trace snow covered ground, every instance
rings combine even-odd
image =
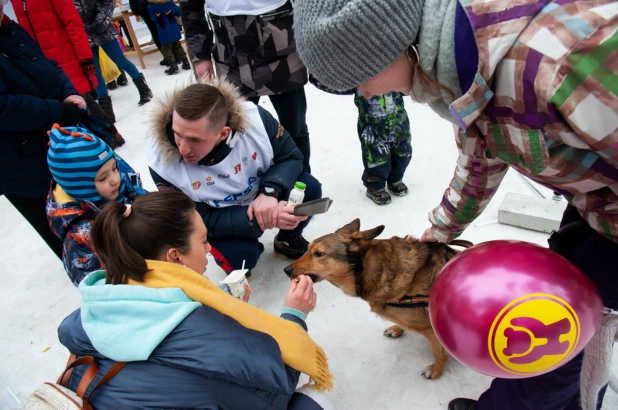
[[[308,85],[306,89],[308,102],[308,122],[312,146],[312,173],[322,182],[324,195],[333,198],[334,202],[329,212],[314,219],[305,232],[307,240],[332,232],[358,216],[366,229],[382,224],[387,227],[381,237],[412,235],[419,236],[428,226],[427,213],[438,203],[453,173],[456,156],[452,127],[425,107],[406,102],[412,126],[414,157],[404,179],[411,193],[384,207],[378,207],[366,197],[360,178],[363,171],[356,128],[357,111],[350,96],[334,96],[323,93]],[[433,360],[429,347],[422,336],[407,333],[397,341],[386,338],[381,334],[390,324],[370,313],[366,303],[358,299],[347,297],[327,282],[316,285],[319,306],[307,319],[311,335],[327,352],[332,370],[336,377],[336,388],[330,396],[338,409],[445,409],[450,399],[457,397],[475,398],[489,386],[490,378],[472,371],[451,359],[443,376],[437,381],[428,381],[420,376],[421,370]],[[79,306],[79,294],[68,279],[61,264],[27,223],[2,196],[0,200],[0,247],[2,254],[0,269],[3,284],[0,289],[0,410],[8,387],[21,400],[42,382],[55,380],[66,362],[68,352],[58,343],[56,329],[62,319]],[[155,107],[155,102],[137,107],[137,90],[131,84],[111,92],[118,122],[117,126],[128,143],[117,151],[136,169],[140,171],[146,188],[154,190],[144,158],[150,110]],[[494,239],[518,239],[546,245],[547,235],[498,224],[498,208],[507,192],[536,195],[516,173],[510,171],[494,199],[485,212],[462,237],[476,243]],[[266,251],[254,271],[251,284],[254,290],[251,303],[273,313],[278,314],[289,282],[282,269],[290,262],[274,255],[272,251],[274,233],[268,232],[262,238]],[[158,64],[161,57],[157,54],[145,57],[148,67],[143,73],[157,97],[189,79],[189,71],[169,78]],[[604,409],[618,408],[618,394],[608,392]],[[212,262],[207,273],[215,281],[224,275]],[[275,114],[267,98],[260,102]],[[545,196],[552,195],[547,189],[540,189]]]

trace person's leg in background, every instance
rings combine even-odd
[[[168,69],[165,70],[165,73],[169,75],[175,74],[179,72],[178,63],[176,59],[174,54],[173,43],[169,43],[161,45],[161,51],[164,57],[168,64]]]
[[[449,410],[571,410],[580,409],[579,398],[580,376],[583,352],[565,365],[545,375],[524,379],[494,379],[489,389],[481,395],[477,404],[473,403],[457,406],[451,403]],[[618,265],[618,244],[583,226],[584,229],[568,231],[564,229],[552,236],[552,249],[564,249],[560,252],[593,281],[601,293],[604,305],[613,309],[618,309],[618,277],[615,273]],[[583,220],[577,209],[569,205],[565,211],[561,224],[561,228],[571,224],[580,224]],[[597,409],[601,409],[604,390],[600,393]]]
[[[162,46],[160,42],[158,31],[156,24],[151,18],[148,13],[144,13],[141,17],[142,20],[146,25],[151,34],[152,39],[155,44],[157,48],[162,54]],[[164,60],[159,63],[162,65],[167,65],[167,62],[164,57]]]
[[[10,194],[4,194],[7,199],[21,214],[30,224],[47,244],[52,251],[57,255],[59,259],[62,259],[63,249],[63,243],[51,230],[47,219],[46,204],[47,197],[37,198],[31,198]]]
[[[121,20],[118,22],[124,34],[124,36],[123,36],[126,42],[128,47],[133,48],[134,48],[129,32],[125,23],[124,20]]]
[[[303,172],[310,173],[310,141],[306,119],[307,105],[304,87],[297,89],[297,90],[281,94],[271,95],[269,97],[276,111],[281,124],[290,134],[304,157],[303,164]]]
[[[385,190],[386,183],[391,171],[390,147],[386,138],[386,130],[385,125],[386,113],[383,107],[384,96],[376,96],[366,100],[357,89],[354,98],[354,102],[358,109],[357,132],[360,140],[362,157],[364,168],[362,176],[363,185],[367,188],[366,195],[378,205],[384,205],[391,202],[391,197]]]
[[[190,70],[191,68],[187,55],[185,51],[180,42],[181,41],[177,41],[171,44],[173,44],[173,51],[175,59],[178,64],[182,63],[182,69],[186,70]]]
[[[296,228],[292,230],[280,230],[275,238],[274,245],[275,252],[280,253],[290,258],[296,259],[303,255],[306,251],[308,246],[308,242],[302,235],[303,231],[310,221],[311,217],[306,220],[298,224]],[[307,202],[322,198],[322,194],[321,183],[309,173],[303,172],[298,176],[298,181],[303,182],[306,186],[303,202]],[[282,192],[282,200],[286,200],[291,192]]]
[[[126,57],[122,51],[116,39],[115,39],[101,46],[110,59],[117,65],[120,70],[128,73],[133,80],[138,79],[141,75],[139,71],[135,65],[130,61]]]
[[[241,269],[244,263],[245,269],[251,270],[255,267],[265,247],[256,239],[219,238],[208,238],[208,241],[212,247],[211,254],[219,266],[228,274],[234,270]],[[250,273],[246,275],[249,277]]]
[[[146,83],[144,76],[138,70],[135,65],[126,58],[119,45],[116,39],[115,39],[101,46],[110,59],[116,64],[121,71],[127,72],[132,79],[140,95],[140,99],[138,103],[140,106],[150,101],[153,96],[152,92]]]
[[[388,94],[386,98],[392,98],[393,106],[394,111],[388,114],[387,125],[387,131],[391,136],[390,156],[391,168],[390,174],[387,179],[387,187],[395,196],[405,196],[408,192],[408,188],[402,181],[405,172],[411,160],[412,156],[411,136],[409,119],[405,108],[402,94],[394,92]]]

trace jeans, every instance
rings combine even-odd
[[[141,74],[133,63],[126,58],[121,49],[116,39],[115,39],[101,46],[107,55],[117,66],[119,70],[127,72],[133,80],[140,78]],[[98,85],[95,90],[96,90],[98,97],[104,97],[109,95],[106,83],[103,78],[100,66],[99,53],[99,46],[92,47],[94,63],[96,67],[96,74]]]
[[[257,238],[253,239],[239,238],[230,237],[228,238],[208,238],[209,242],[214,249],[210,252],[216,261],[226,273],[230,273],[232,270],[241,269],[244,260],[246,269],[252,270],[256,265],[264,249],[264,247]],[[297,180],[306,183],[305,196],[303,202],[314,200],[321,198],[321,185],[318,180],[308,173],[301,173]],[[300,235],[308,224],[311,218],[302,222],[293,230],[286,231],[281,229],[277,236],[279,240],[291,242]],[[289,192],[283,192],[282,199],[289,197]]]

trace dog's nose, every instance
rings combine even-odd
[[[293,268],[292,265],[288,265],[288,266],[284,268],[284,271],[288,277],[292,277],[291,276],[293,272]]]

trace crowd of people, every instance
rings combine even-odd
[[[131,9],[148,27],[170,75],[192,67],[181,43],[180,18],[197,81],[163,98],[149,126],[155,138],[146,150],[150,174],[159,192],[145,192],[140,177],[113,149],[125,142],[114,125],[115,117],[100,63],[100,49],[136,84],[140,106],[154,98],[143,74],[122,53],[112,22],[113,0],[13,0],[17,22],[0,12],[0,190],[62,260],[67,274],[82,296],[81,308],[64,319],[59,329],[60,342],[76,356],[94,355],[102,372],[119,362],[128,362],[120,373],[89,398],[94,408],[177,408],[328,409],[324,393],[334,387],[325,353],[308,335],[305,320],[317,303],[309,275],[292,281],[279,318],[231,296],[204,277],[209,252],[226,273],[246,267],[249,278],[265,248],[259,240],[266,230],[277,229],[273,251],[295,260],[309,249],[303,231],[311,219],[296,215],[286,201],[297,181],[305,187],[305,201],[322,198],[322,183],[311,174],[311,155],[305,87],[308,82],[328,93],[355,95],[367,198],[382,206],[409,192],[402,178],[412,158],[410,123],[402,101],[407,96],[427,105],[455,127],[458,155],[455,174],[439,205],[432,211],[422,241],[447,243],[458,237],[485,209],[509,167],[564,196],[568,202],[560,230],[551,236],[563,254],[596,284],[607,307],[618,309],[618,183],[618,96],[611,80],[618,74],[618,6],[605,0],[495,2],[444,0],[182,0],[179,8],[170,0],[131,0]],[[495,379],[479,399],[455,398],[448,410],[533,409],[579,409],[579,380],[583,354],[545,375],[524,379]],[[279,120],[257,103],[268,95]],[[75,368],[69,386],[76,390],[84,370]],[[310,388],[296,389],[301,372],[310,376]]]

